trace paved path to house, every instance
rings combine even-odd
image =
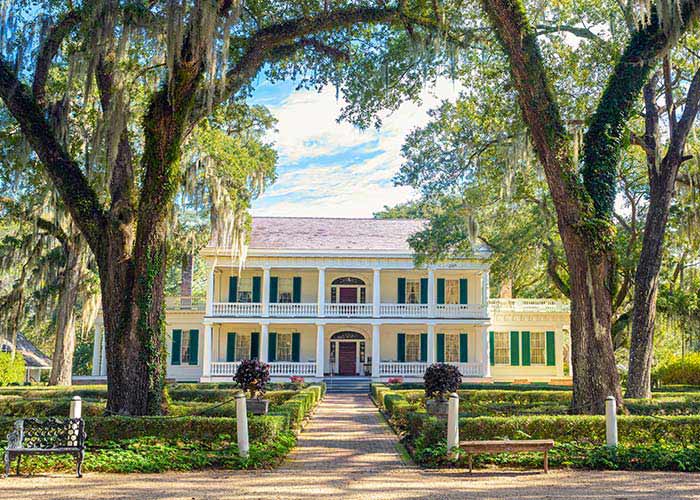
[[[366,396],[328,395],[299,439],[299,444],[288,461],[275,471],[209,471],[192,473],[142,474],[123,475],[87,473],[82,480],[66,475],[53,475],[0,479],[0,498],[32,499],[36,498],[89,499],[136,498],[140,500],[151,499],[233,498],[238,499],[371,499],[392,500],[397,499],[507,498],[616,499],[700,499],[700,474],[584,471],[554,471],[547,475],[536,472],[505,471],[501,470],[478,471],[470,475],[464,470],[422,470],[403,462],[396,448],[396,438],[379,416],[375,408]]]

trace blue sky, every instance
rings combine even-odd
[[[335,89],[330,87],[318,92],[314,90],[295,91],[293,82],[270,83],[261,81],[253,97],[253,102],[266,105],[278,120],[276,131],[269,136],[279,154],[277,182],[253,203],[252,215],[348,217],[368,217],[385,205],[391,206],[413,198],[415,194],[408,188],[394,186],[392,180],[402,161],[400,150],[406,135],[413,129],[427,123],[427,111],[437,106],[444,99],[453,100],[457,92],[456,85],[449,81],[441,81],[434,87],[426,90],[422,97],[422,105],[406,103],[393,113],[383,116],[383,128],[362,131],[349,124],[336,122],[344,102],[336,99]]]

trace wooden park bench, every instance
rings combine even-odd
[[[77,476],[82,477],[81,469],[84,456],[86,434],[84,428],[84,421],[80,418],[59,418],[54,417],[45,419],[29,418],[17,420],[14,424],[14,430],[7,435],[8,444],[4,455],[5,471],[5,477],[9,476],[11,462],[16,456],[17,460],[17,473],[19,476],[21,457],[23,455],[71,454],[75,457],[77,465]]]
[[[554,440],[486,440],[482,441],[460,441],[460,449],[468,454],[469,471],[472,472],[473,462],[473,455],[483,453],[522,452],[544,452],[544,472],[548,473],[548,452],[554,445]]]

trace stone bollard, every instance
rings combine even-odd
[[[72,419],[78,419],[82,417],[82,401],[80,396],[74,395],[70,403],[70,407],[69,416]]]
[[[608,396],[605,403],[606,415],[606,441],[608,446],[617,447],[618,443],[617,417],[616,412],[616,400],[614,396]]]
[[[245,394],[241,392],[235,395],[236,405],[237,429],[237,440],[239,451],[239,455],[244,458],[248,457],[249,451],[248,418],[247,420],[247,407]]]
[[[449,396],[448,408],[447,431],[447,445],[448,453],[454,449],[459,447],[459,397],[457,393],[451,393]]]

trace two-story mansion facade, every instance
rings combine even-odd
[[[230,381],[241,360],[255,358],[270,364],[273,381],[287,379],[294,375],[316,380],[330,375],[366,376],[376,380],[391,378],[420,379],[428,365],[435,362],[454,363],[466,380],[516,380],[548,381],[564,377],[565,335],[569,324],[568,305],[546,300],[489,300],[489,249],[481,248],[471,257],[417,268],[407,239],[424,226],[422,221],[402,220],[254,217],[246,259],[240,267],[230,248],[208,246],[200,254],[208,269],[207,295],[203,304],[188,297],[168,298],[166,318],[168,341],[168,377],[184,381]],[[94,343],[93,376],[106,376],[104,345],[99,320]]]

